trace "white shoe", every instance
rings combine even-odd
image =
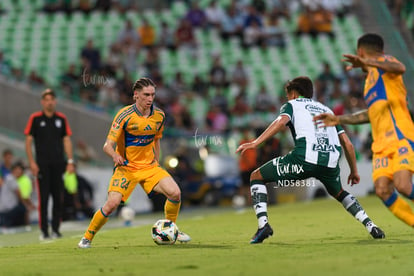
[[[91,248],[91,241],[83,237],[78,244],[78,248]]]
[[[51,240],[50,236],[48,235],[46,235],[42,233],[39,237],[39,241],[47,241]]]
[[[191,237],[187,234],[178,230],[177,242],[178,241],[182,243],[184,243],[182,242],[186,243],[190,241],[191,241]]]

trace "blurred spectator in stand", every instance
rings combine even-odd
[[[11,169],[13,164],[14,155],[12,150],[10,149],[5,149],[2,154],[2,162],[0,170],[1,176],[2,174],[4,178],[5,177],[9,174],[11,173]]]
[[[265,36],[264,31],[261,25],[258,24],[257,21],[251,21],[249,25],[247,25],[244,29],[243,35],[244,45],[242,46],[247,47],[256,46],[260,46],[264,45],[265,40]]]
[[[279,19],[277,15],[275,14],[271,14],[273,15],[269,16],[265,23],[265,25],[263,29],[263,33],[265,41],[266,46],[275,46],[279,47],[284,48],[286,44],[284,36],[284,33],[282,29],[279,25]]]
[[[231,77],[231,82],[237,86],[239,90],[244,90],[247,86],[249,82],[249,77],[246,68],[245,69],[242,59],[238,60],[235,67],[232,72]]]
[[[29,225],[30,223],[29,219],[30,217],[30,211],[34,210],[35,208],[34,204],[32,203],[31,198],[33,190],[33,184],[31,179],[30,179],[25,172],[26,167],[24,166],[23,162],[19,161],[15,163],[14,163],[12,167],[12,173],[16,180],[18,185],[22,200],[27,203],[26,204],[27,208],[26,207],[25,221],[25,225]]]
[[[200,75],[201,74],[195,74],[191,86],[191,91],[204,98],[207,96],[208,92],[209,85],[208,84]],[[157,90],[158,92],[158,89]],[[158,98],[158,95],[157,96]]]
[[[344,107],[345,96],[342,90],[341,89],[341,81],[339,78],[335,78],[333,86],[331,92],[329,96],[327,105],[331,108],[336,115],[340,115],[344,114],[344,110],[345,106]]]
[[[330,64],[328,62],[324,62],[323,64],[323,68],[322,72],[318,75],[317,79],[319,88],[318,92],[321,92],[317,95],[322,95],[325,97],[331,94],[332,89],[334,82],[336,78],[335,74],[332,72]]]
[[[235,102],[231,110],[232,117],[233,116],[242,116],[246,115],[251,112],[251,108],[250,107],[247,103],[245,95],[242,93],[238,93],[240,94],[236,96]]]
[[[115,75],[119,74],[117,73],[121,71],[122,71],[122,65],[123,67],[122,61],[123,57],[122,56],[122,50],[121,45],[123,45],[123,42],[122,44],[118,43],[113,43],[110,47],[109,53],[106,61],[106,65],[110,67],[111,72]]]
[[[172,80],[169,85],[169,87],[173,93],[174,96],[177,96],[183,94],[183,93],[188,91],[188,87],[183,78],[183,74],[179,71],[178,70],[175,74],[174,78]]]
[[[133,0],[112,0],[112,5],[122,14],[123,14],[129,11],[139,11],[139,10],[136,4],[137,1]]]
[[[52,13],[56,12],[60,10],[61,6],[60,0],[44,0],[43,11],[47,13]]]
[[[60,78],[60,83],[61,87],[64,92],[65,97],[70,98],[75,97],[73,96],[78,96],[79,91],[80,79],[80,74],[77,70],[77,68],[75,64],[70,64],[68,70],[65,72],[63,74]]]
[[[206,27],[207,23],[207,19],[206,14],[199,6],[199,2],[195,1],[191,3],[191,7],[188,11],[185,17],[190,23],[193,27],[197,28],[202,27],[202,28]]]
[[[140,42],[142,47],[147,48],[147,49],[151,48],[155,45],[156,39],[156,33],[155,29],[149,22],[146,18],[143,18],[142,23],[142,25],[138,28],[138,32],[141,40]]]
[[[210,107],[206,117],[206,121],[207,129],[212,132],[217,133],[226,134],[229,130],[229,119],[225,112],[218,106],[214,105],[210,105]]]
[[[333,32],[332,25],[334,15],[328,10],[323,8],[323,6],[318,4],[313,10],[310,6],[305,6],[303,11],[300,15],[299,14],[296,35],[306,34],[310,34],[314,38],[316,38],[318,34],[323,33],[328,34],[332,39],[335,36]]]
[[[117,41],[121,46],[127,40],[134,42],[132,43],[138,45],[140,38],[138,35],[138,33],[135,29],[131,21],[130,20],[126,20],[124,29],[121,31],[118,37]]]
[[[262,16],[254,7],[250,5],[251,6],[247,6],[247,14],[244,19],[244,28],[248,28],[247,27],[252,25],[253,22],[255,22],[260,28],[263,27],[263,20]]]
[[[254,110],[258,112],[271,112],[277,110],[275,101],[269,93],[265,85],[261,84],[259,91],[259,92],[255,98],[256,99],[254,107]]]
[[[316,11],[313,12],[312,19],[312,28],[316,34],[320,34],[322,33],[327,34],[332,38],[336,37],[333,31],[333,29],[332,24],[334,16],[332,12],[326,9],[321,5],[320,4]]]
[[[80,11],[88,15],[89,15],[89,14],[92,10],[93,9],[92,2],[91,0],[79,0],[79,6],[78,6]]]
[[[230,37],[234,36],[238,37],[241,41],[243,37],[243,28],[244,20],[243,16],[239,13],[237,13],[235,8],[229,6],[224,14],[220,23],[220,33],[222,38],[226,40]]]
[[[158,39],[158,46],[169,49],[170,50],[175,50],[176,48],[174,32],[167,23],[168,22],[162,21],[161,22],[161,28],[159,32]]]
[[[251,206],[250,185],[250,175],[255,168],[256,170],[257,164],[257,149],[249,149],[239,156],[239,167],[241,175],[242,183],[239,189],[238,194],[244,197],[244,201],[246,206]],[[241,139],[238,145],[249,142],[253,140],[250,134],[250,127],[245,127],[241,129]]]
[[[21,68],[16,67],[12,67],[11,71],[12,75],[12,79],[17,82],[24,83],[26,82],[26,79]]]
[[[35,70],[31,70],[27,79],[27,81],[31,88],[35,89],[38,88],[42,88],[45,84],[45,82],[43,78],[39,75],[38,74]]]
[[[5,59],[4,54],[0,49],[0,74],[5,75],[9,75],[11,72],[11,66],[9,62]]]
[[[135,72],[136,72],[138,66],[137,62],[137,58],[139,54],[138,51],[137,47],[133,42],[131,39],[126,39],[121,47],[121,51],[123,64],[123,68],[125,69],[127,74],[131,74]]]
[[[97,156],[96,151],[83,140],[81,139],[79,139],[76,144],[76,147],[74,152],[76,160],[87,163],[96,161],[97,160]]]
[[[191,25],[189,21],[185,19],[181,19],[177,28],[175,31],[175,39],[176,47],[179,48],[184,48],[189,51],[191,51],[191,54],[194,58],[196,55],[196,49],[197,45],[193,27]]]
[[[280,156],[282,153],[281,146],[282,144],[278,137],[273,136],[273,137],[265,141],[258,149],[257,158],[257,162],[259,166],[263,165],[265,163],[270,159],[267,158],[274,158],[274,156]],[[256,129],[256,133],[260,133],[258,134],[260,135],[264,129]]]
[[[144,62],[143,60],[143,65],[145,69],[145,71],[149,73],[154,71],[154,70],[158,71],[160,70],[159,59],[158,51],[156,47],[155,47],[148,49],[148,50],[146,54]],[[152,76],[151,79],[154,79]]]
[[[166,48],[170,50],[174,50],[176,49],[176,45],[175,36],[174,32],[167,23],[168,22],[162,21],[161,22],[161,28],[159,32],[158,39],[158,46],[163,47],[161,48]]]
[[[106,13],[110,11],[111,10],[112,0],[97,0],[95,5],[95,9],[97,10],[101,10],[105,12]]]
[[[81,57],[89,61],[91,71],[96,72],[100,69],[101,64],[101,60],[100,53],[98,49],[94,47],[93,40],[89,39],[86,46],[81,50]]]
[[[223,65],[222,65],[220,56],[216,54],[213,58],[213,63],[211,69],[210,67],[209,77],[210,85],[217,87],[227,87],[228,85],[227,72]]]
[[[173,97],[170,104],[168,108],[168,115],[169,113],[173,117],[173,121],[171,126],[185,130],[191,130],[193,127],[193,122],[191,116],[188,111],[188,110],[185,105],[183,105],[180,101],[180,97],[174,96],[176,97]]]
[[[205,8],[205,12],[207,20],[207,24],[212,27],[217,28],[219,28],[222,21],[224,17],[224,13],[221,7],[218,5],[216,0],[212,0],[209,5]]]
[[[220,110],[227,114],[229,113],[228,105],[228,101],[226,96],[224,95],[223,90],[222,88],[218,87],[216,87],[215,92],[210,102],[212,106],[216,106],[220,108]]]

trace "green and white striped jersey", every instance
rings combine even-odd
[[[280,111],[280,115],[286,115],[290,118],[290,122],[287,125],[291,130],[295,143],[294,153],[304,158],[306,162],[331,168],[335,168],[337,166],[341,153],[341,147],[338,135],[344,131],[341,126],[320,128],[315,125],[313,121],[313,116],[323,113],[333,113],[331,109],[319,102],[306,98],[299,98],[289,101],[282,106]]]

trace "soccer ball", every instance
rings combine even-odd
[[[154,242],[159,245],[170,245],[175,243],[177,239],[178,233],[178,228],[176,224],[172,221],[166,219],[163,219],[159,220],[153,225],[151,233]]]

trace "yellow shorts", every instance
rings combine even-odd
[[[414,171],[414,153],[413,149],[407,140],[400,140],[397,148],[393,152],[383,153],[374,153],[372,162],[373,168],[373,172],[372,176],[374,182],[380,177],[384,176],[390,179],[393,179],[393,175],[398,171],[405,170]]]
[[[159,166],[156,166],[139,170],[132,170],[127,167],[123,166],[118,166],[115,170],[109,183],[108,192],[113,191],[118,192],[122,194],[122,201],[126,201],[129,197],[135,188],[135,186],[139,183],[147,194],[151,193],[153,189],[158,183],[162,179],[166,177],[171,177],[169,173],[165,170]]]

